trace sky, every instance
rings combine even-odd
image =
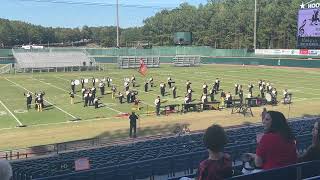
[[[116,7],[115,9],[116,0],[0,0],[0,18],[12,20],[19,20],[30,23],[47,27],[81,27],[85,25],[92,26],[116,26]],[[143,24],[143,20],[155,14],[164,8],[173,8],[179,6],[180,3],[185,2],[194,5],[205,4],[208,0],[119,0],[120,7],[119,8],[119,17],[120,27],[124,28],[142,26]],[[88,3],[93,4],[95,5],[88,5]]]

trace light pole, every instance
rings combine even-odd
[[[256,49],[256,34],[257,28],[256,30],[257,26],[257,0],[255,0],[254,13],[254,37],[253,48]]]
[[[119,45],[119,2],[118,1],[120,0],[117,0],[116,3],[117,3],[116,6],[116,13],[117,27],[117,31],[116,29],[117,33],[117,48],[121,47]]]

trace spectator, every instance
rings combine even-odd
[[[255,160],[256,167],[260,167],[264,170],[281,167],[296,163],[297,161],[296,145],[295,142],[294,137],[284,115],[280,112],[274,111],[267,111],[263,119],[263,123],[265,127],[265,132],[261,138],[257,138],[258,143],[256,151],[256,155],[254,154],[250,154]]]
[[[224,130],[221,126],[217,125],[211,125],[206,131],[204,135],[204,139],[203,140],[205,145],[208,149],[209,155],[208,159],[205,160],[201,162],[199,168],[199,173],[198,171],[199,176],[198,180],[219,180],[233,176],[232,175],[232,161],[230,155],[224,153],[223,150],[224,147],[227,143],[227,137]]]
[[[8,161],[4,160],[0,160],[0,174],[1,180],[10,180],[10,179],[12,176],[12,170],[11,166]]]
[[[312,130],[312,144],[303,155],[299,158],[299,162],[309,161],[316,160],[320,160],[320,139],[319,128],[320,124],[319,122],[315,122],[314,126]]]

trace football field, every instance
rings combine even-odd
[[[282,91],[287,88],[293,95],[291,107],[281,105],[269,107],[271,109],[285,110],[284,114],[294,117],[306,115],[318,115],[320,102],[320,70],[313,69],[276,68],[257,66],[247,67],[226,65],[203,65],[199,67],[174,67],[168,64],[161,64],[160,68],[149,68],[147,74],[144,78],[135,69],[119,69],[113,64],[105,64],[106,71],[88,72],[14,74],[0,76],[0,133],[4,139],[7,134],[6,143],[1,145],[1,149],[23,147],[31,145],[44,144],[99,136],[106,132],[110,135],[115,131],[127,131],[128,122],[127,118],[123,118],[121,114],[130,113],[135,106],[127,103],[120,104],[117,98],[111,99],[111,89],[106,87],[107,94],[102,96],[96,82],[97,95],[100,99],[100,108],[96,109],[92,106],[84,108],[81,96],[81,85],[76,87],[75,103],[70,105],[70,81],[81,78],[89,79],[89,83],[85,84],[86,87],[92,87],[91,78],[94,77],[100,79],[110,77],[117,90],[125,94],[123,86],[123,79],[135,75],[138,86],[134,88],[130,84],[130,89],[136,90],[141,101],[140,106],[141,110],[136,112],[148,123],[142,123],[142,127],[149,128],[143,135],[149,135],[160,132],[152,130],[151,125],[169,125],[183,119],[187,120],[192,130],[203,129],[213,122],[201,123],[197,119],[221,114],[221,118],[230,117],[231,120],[234,115],[230,115],[230,110],[214,111],[199,113],[189,113],[157,118],[154,114],[154,100],[160,93],[159,85],[162,81],[166,83],[169,76],[175,81],[178,98],[173,99],[171,90],[167,88],[166,96],[161,98],[162,105],[169,104],[182,104],[186,90],[186,81],[190,80],[193,92],[193,102],[199,102],[202,91],[202,86],[205,81],[210,88],[217,77],[221,82],[220,88],[227,92],[234,94],[234,83],[242,84],[245,96],[248,92],[248,83],[254,83],[254,96],[258,96],[258,81],[261,79],[271,83],[278,91],[278,97],[282,97]],[[45,107],[42,112],[38,112],[33,108],[27,111],[25,92],[33,92],[45,91]],[[259,109],[254,110],[256,117],[244,119],[240,116],[236,116],[239,120],[230,125],[240,124],[246,121],[259,121],[258,113]],[[144,92],[144,82],[152,76],[156,87],[151,88],[149,92]],[[72,129],[74,125],[82,130],[76,128],[72,133],[64,128]],[[41,131],[46,131],[48,136],[41,137]],[[27,125],[23,128],[16,128],[20,125]],[[219,100],[220,93],[214,97]],[[79,120],[74,122],[71,120]]]

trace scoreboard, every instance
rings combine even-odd
[[[297,40],[297,48],[302,49],[319,49],[320,47],[320,7],[316,6],[312,4],[308,4],[304,5],[303,2],[300,6],[301,8],[298,13]],[[318,4],[320,3],[315,3]]]

